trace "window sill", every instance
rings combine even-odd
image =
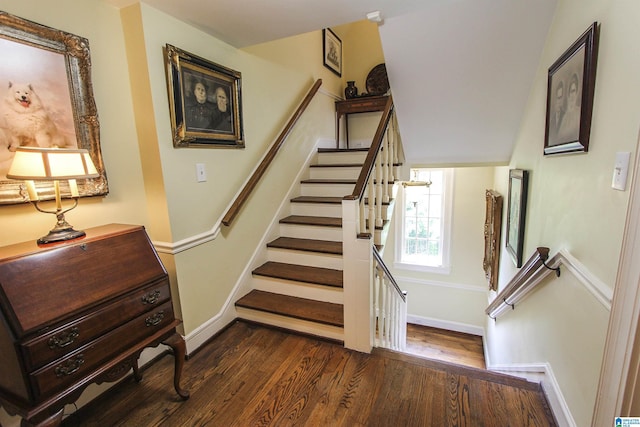
[[[418,272],[432,273],[437,274],[446,275],[450,274],[450,266],[428,266],[413,264],[404,263],[398,262],[394,262],[394,268],[399,270],[420,271]]]

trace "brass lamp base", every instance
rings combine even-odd
[[[73,206],[65,210],[58,208],[54,211],[47,211],[40,208],[37,202],[33,202],[38,211],[46,213],[50,213],[56,215],[56,224],[54,228],[50,230],[48,234],[38,239],[37,244],[41,245],[71,240],[83,237],[87,234],[81,230],[80,231],[73,229],[73,226],[66,221],[64,214],[77,206],[77,198],[74,198],[75,202]]]
[[[49,232],[46,236],[43,236],[37,240],[37,244],[41,245],[71,240],[85,236],[87,234],[81,230],[80,231],[70,228],[63,230],[58,230],[54,229]]]

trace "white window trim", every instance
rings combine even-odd
[[[453,214],[454,182],[454,169],[450,168],[443,168],[444,176],[444,200],[443,227],[442,231],[443,235],[442,265],[438,267],[406,263],[401,261],[403,242],[405,218],[404,219],[405,193],[404,188],[400,187],[397,196],[400,209],[396,213],[395,227],[396,227],[395,239],[394,262],[394,268],[399,269],[439,274],[448,275],[451,269],[450,260]],[[427,169],[438,170],[438,168],[424,168]]]

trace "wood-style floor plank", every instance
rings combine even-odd
[[[186,361],[183,376],[183,386],[191,392],[191,398],[183,403],[172,388],[173,357],[163,357],[146,369],[141,384],[129,378],[63,422],[64,427],[75,426],[285,426],[438,426],[556,426],[539,387],[521,388],[484,379],[479,375],[464,375],[465,370],[449,371],[450,363],[434,367],[386,357],[380,354],[366,354],[348,350],[336,344],[244,322],[236,322]]]

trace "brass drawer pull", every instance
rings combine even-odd
[[[81,354],[73,358],[66,361],[61,365],[56,367],[55,370],[56,377],[60,378],[65,376],[69,376],[79,370],[80,366],[85,362],[83,358],[84,356]]]
[[[148,304],[152,305],[157,303],[159,301],[160,295],[161,294],[159,290],[155,290],[155,291],[150,292],[143,296],[142,297],[142,303],[144,304]]]
[[[69,330],[61,333],[57,336],[54,336],[49,339],[48,343],[49,349],[63,348],[71,344],[78,338],[79,334],[79,329],[76,327],[74,327]]]
[[[158,325],[164,318],[164,311],[162,310],[153,315],[146,318],[145,321],[146,326],[149,327]]]

